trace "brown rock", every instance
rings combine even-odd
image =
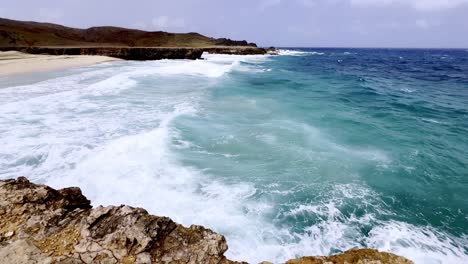
[[[44,185],[33,184],[23,177],[16,179],[0,181],[0,256],[1,263],[17,264],[30,263],[60,263],[64,264],[87,263],[122,263],[126,264],[161,263],[197,263],[220,264],[237,263],[227,259],[224,254],[228,248],[223,236],[201,226],[192,226],[187,228],[174,222],[169,218],[150,215],[146,210],[127,206],[114,206],[91,208],[90,201],[83,196],[79,188],[70,188],[56,190]],[[379,264],[391,263],[407,264],[412,262],[396,255],[370,250],[352,250],[343,254],[330,257],[307,257],[286,262],[292,264],[340,263]]]
[[[0,232],[4,234],[0,248],[0,258],[9,263],[51,263],[55,262],[66,263],[232,263],[223,254],[228,249],[224,237],[210,230],[197,226],[186,228],[165,217],[151,216],[143,209],[126,206],[115,206],[91,208],[90,201],[86,199],[78,188],[67,188],[58,191],[46,186],[30,183],[24,176],[15,180],[0,181],[0,206],[5,212],[0,221]]]
[[[405,258],[389,253],[385,253],[370,249],[354,249],[348,251],[344,253],[333,256],[327,257],[305,257],[298,259],[287,261],[286,264],[409,264],[413,263]]]

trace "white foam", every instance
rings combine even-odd
[[[307,215],[323,219],[316,224],[306,228],[306,233],[300,234],[290,234],[298,238],[298,242],[289,243],[285,246],[297,255],[327,255],[336,250],[344,251],[353,248],[372,248],[401,255],[413,260],[416,264],[467,263],[468,255],[462,245],[467,245],[468,237],[459,238],[449,235],[431,227],[421,227],[398,221],[381,221],[373,214],[366,214],[359,216],[353,214],[346,216],[340,210],[346,203],[347,198],[356,206],[373,207],[381,214],[393,214],[390,210],[380,207],[383,202],[379,200],[378,195],[361,186],[348,184],[335,186],[328,197],[318,204],[300,204],[285,214],[293,217]],[[364,237],[359,229],[363,227],[371,227],[369,234]],[[282,262],[285,259],[277,259]]]
[[[186,75],[203,77],[214,78],[218,78],[231,71],[237,66],[236,62],[229,64],[223,65],[206,61],[201,60],[189,61],[176,61],[167,60],[149,64],[147,69],[138,73],[142,76],[149,75],[161,75],[165,76],[174,75]]]
[[[323,55],[326,53],[314,51],[306,51],[292,50],[288,50],[280,49],[279,51],[279,55],[288,56],[297,56],[314,55]]]
[[[221,54],[217,54],[203,53],[202,58],[211,62],[226,63],[231,64],[229,63],[236,62],[240,62],[240,61],[252,63],[262,63],[269,59],[272,56],[268,55],[235,55]]]
[[[415,89],[406,88],[402,88],[399,90],[407,93],[412,93],[416,91]]]
[[[367,246],[378,249],[382,251],[392,252],[409,258],[417,264],[422,264],[463,263],[468,263],[468,255],[460,245],[468,245],[468,239],[458,238],[448,235],[430,227],[420,227],[396,221],[388,221],[380,224],[373,228],[365,241]]]
[[[262,55],[248,55],[244,56],[238,55],[224,55],[203,53],[203,60],[172,60],[150,61],[140,63],[139,65],[144,66],[144,70],[140,67],[136,72],[131,72],[129,76],[136,77],[142,77],[154,75],[171,76],[177,75],[182,76],[186,75],[189,76],[213,78],[218,78],[234,70],[242,71],[257,70],[263,70],[259,66],[254,68],[247,65],[241,65],[242,61],[249,64],[256,64],[261,63],[268,59],[268,56]]]
[[[439,124],[446,124],[445,122],[439,121],[434,119],[428,118],[421,118],[422,121],[430,123]]]

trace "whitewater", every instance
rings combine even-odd
[[[444,78],[414,76],[425,69],[394,67],[401,60],[417,64],[418,53],[392,51],[375,54],[365,50],[283,50],[279,56],[204,55],[204,60],[172,60],[137,62],[114,62],[68,70],[0,79],[0,178],[27,176],[30,180],[57,188],[79,186],[94,206],[124,204],[145,208],[152,214],[169,217],[184,225],[202,225],[226,236],[229,247],[227,258],[255,263],[266,260],[279,263],[298,256],[335,254],[353,248],[373,248],[402,255],[418,263],[468,263],[467,164],[467,77],[463,67],[468,68],[467,60],[458,61],[459,55],[436,51],[425,54],[438,63],[443,56],[455,59],[444,70]],[[376,62],[367,58],[386,60],[387,66]],[[430,89],[443,85],[452,90]]]

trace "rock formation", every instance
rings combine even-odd
[[[405,258],[389,253],[380,252],[376,250],[368,249],[353,249],[341,254],[336,255],[328,257],[305,257],[293,260],[287,261],[286,264],[336,264],[340,263],[345,264],[383,264],[387,263],[396,264],[409,264],[414,263]]]
[[[188,59],[195,59],[200,58],[203,51],[213,53],[247,55],[248,54],[267,54],[266,49],[258,48],[255,43],[249,43],[245,40],[239,41],[223,38],[218,39],[207,37],[197,33],[171,33],[159,31],[151,32],[139,30],[115,27],[94,27],[86,29],[71,28],[55,24],[20,21],[0,18],[0,50],[5,51],[12,50],[35,54],[66,55],[98,55],[115,57],[128,60]]]
[[[201,226],[184,227],[165,217],[153,216],[143,209],[124,206],[92,207],[89,200],[83,196],[79,188],[69,188],[56,190],[44,185],[33,184],[23,177],[16,179],[0,181],[0,262],[9,264],[38,263],[122,263],[126,264],[137,263],[204,263],[221,264],[236,263],[227,259],[224,255],[228,247],[223,236]],[[372,250],[353,250],[346,253],[331,257],[308,257],[287,262],[292,264],[333,263],[387,263],[406,264],[411,262],[401,257]]]
[[[204,51],[202,48],[162,48],[158,47],[152,48],[143,48],[111,47],[85,47],[81,48],[77,47],[73,48],[51,47],[10,47],[4,48],[0,47],[0,51],[9,51],[13,50],[31,54],[67,55],[96,55],[113,57],[126,60],[150,60],[173,59],[189,59],[191,60],[200,59]]]

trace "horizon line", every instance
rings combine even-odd
[[[468,50],[468,47],[380,47],[364,46],[360,47],[356,46],[352,47],[340,46],[271,46],[280,49],[286,48],[297,49],[306,49],[304,48],[311,49],[416,49],[420,50],[427,49],[441,49],[448,50],[446,49],[461,50]],[[268,45],[264,46],[261,47],[268,47]]]

